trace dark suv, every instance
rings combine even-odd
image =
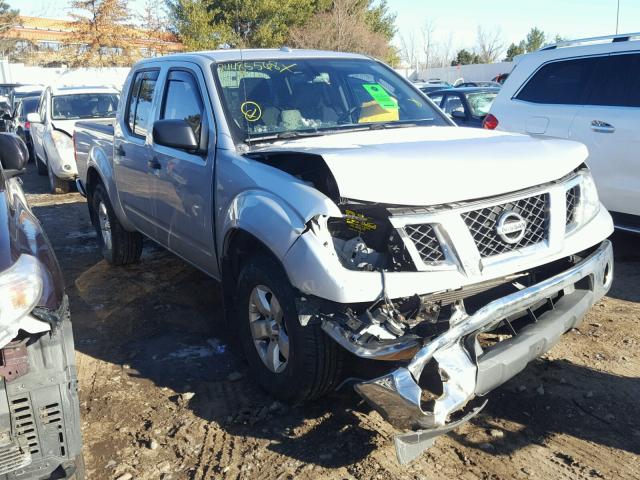
[[[27,147],[17,135],[2,133],[0,137],[0,409],[0,479],[84,479],[84,465],[81,452],[81,438],[73,337],[62,275],[52,247],[39,222],[28,205],[23,192],[19,175],[24,172],[28,158]]]

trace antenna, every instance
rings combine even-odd
[[[620,0],[617,0],[617,6],[616,25],[616,30],[615,32],[617,36],[619,29],[619,22],[620,4]]]

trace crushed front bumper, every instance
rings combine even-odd
[[[448,330],[424,345],[407,365],[379,378],[355,385],[356,391],[397,428],[413,431],[396,437],[396,449],[400,463],[408,462],[433,443],[434,437],[452,429],[479,413],[480,407],[453,421],[451,415],[461,412],[473,397],[484,395],[524,369],[527,364],[550,349],[564,333],[578,325],[589,308],[603,297],[611,286],[613,275],[613,257],[611,241],[605,240],[594,252],[569,269],[546,280],[491,302],[470,315],[460,310]],[[517,335],[479,352],[475,347],[478,334],[494,329],[505,319],[522,313],[558,295],[563,293],[553,304],[553,308],[540,315],[535,322],[522,329]],[[433,401],[429,409],[423,407],[420,377],[430,361],[436,361],[442,382],[442,395]]]

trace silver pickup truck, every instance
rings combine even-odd
[[[364,56],[340,53],[286,50],[227,50],[176,55],[142,61],[134,66],[125,84],[113,126],[78,121],[74,136],[80,191],[85,193],[104,257],[115,266],[137,261],[146,236],[222,282],[228,324],[237,331],[255,379],[275,397],[292,402],[320,396],[338,383],[344,366],[355,357],[388,362],[388,375],[355,382],[356,391],[402,432],[395,440],[400,461],[410,461],[439,435],[476,415],[485,404],[483,397],[551,347],[610,289],[613,273],[610,215],[601,205],[585,160],[588,150],[578,143],[456,127],[426,96],[384,64]]]

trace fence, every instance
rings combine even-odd
[[[5,60],[0,60],[0,83],[14,83],[48,85],[89,85],[93,86],[102,85],[114,86],[119,89],[121,88],[129,71],[129,68],[79,68],[75,69],[63,67],[57,68],[30,66],[22,64],[10,63]]]

